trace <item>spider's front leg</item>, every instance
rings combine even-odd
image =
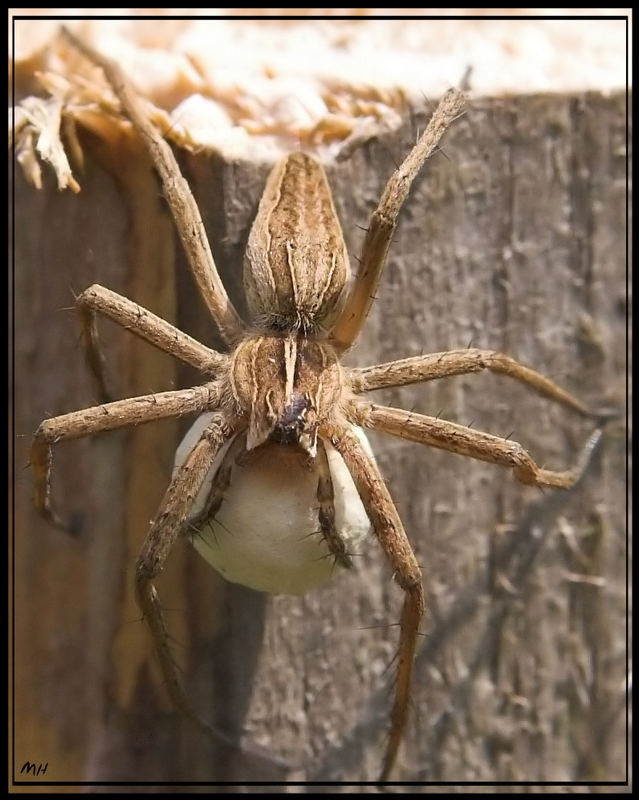
[[[425,605],[421,571],[392,499],[376,464],[366,452],[356,434],[348,427],[332,427],[327,433],[327,437],[342,457],[352,476],[375,533],[390,564],[396,581],[405,593],[400,623],[397,675],[389,736],[381,774],[380,781],[386,781],[394,764],[407,721],[414,660],[419,624],[424,612]]]
[[[162,191],[171,212],[193,275],[202,297],[218,326],[222,338],[229,344],[236,342],[242,336],[243,324],[229,297],[218,273],[198,207],[187,183],[181,173],[177,162],[169,145],[149,118],[145,102],[141,99],[116,62],[104,56],[63,28],[62,33],[71,44],[102,69],[123,110],[139,135],[162,182]]]
[[[456,89],[450,89],[441,100],[421,137],[397,170],[392,175],[385,188],[377,208],[371,216],[361,253],[360,268],[356,280],[331,333],[335,345],[340,351],[347,349],[354,343],[369,312],[384,267],[389,246],[396,227],[398,216],[412,184],[425,162],[436,149],[443,135],[457,117],[464,113],[465,95]]]
[[[137,600],[145,620],[149,627],[163,677],[173,705],[207,733],[229,745],[234,744],[227,735],[200,719],[191,708],[178,676],[178,670],[169,645],[169,635],[154,581],[162,570],[170,550],[183,531],[193,504],[220,450],[237,431],[224,415],[216,413],[175,475],[165,494],[157,514],[151,525],[137,562],[135,575]]]

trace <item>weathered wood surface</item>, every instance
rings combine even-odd
[[[132,598],[134,560],[170,475],[173,452],[185,423],[164,422],[63,445],[54,451],[54,496],[59,508],[79,522],[75,539],[50,528],[36,517],[30,505],[29,438],[41,419],[97,402],[81,356],[72,295],[96,281],[135,300],[208,344],[216,344],[215,331],[194,288],[147,160],[131,142],[103,142],[84,134],[86,165],[80,194],[58,193],[51,179],[39,193],[15,175],[15,414],[17,482],[15,494],[15,763],[48,762],[47,781],[374,780],[379,770],[390,702],[388,665],[394,654],[401,597],[373,540],[357,560],[358,570],[303,598],[267,597],[224,582],[185,544],[178,546],[159,585],[190,695],[201,714],[272,753],[273,764],[215,747],[170,710],[151,657],[150,642]],[[374,438],[375,451],[424,570],[429,611],[417,664],[412,717],[395,776],[412,781],[612,781],[625,779],[626,502],[624,430],[613,423],[583,484],[567,494],[522,488],[505,470],[387,438]],[[625,97],[590,95],[476,100],[445,141],[445,154],[429,162],[406,205],[376,304],[349,362],[356,366],[465,345],[499,349],[545,373],[592,405],[624,407],[626,371],[626,118]],[[547,467],[571,465],[591,429],[588,424],[504,379],[480,374],[376,395],[386,402],[435,414],[520,441]],[[180,157],[204,216],[218,266],[241,309],[241,256],[268,168],[259,164],[227,164],[204,153]],[[365,223],[394,164],[402,158],[426,118],[418,112],[401,132],[363,146],[328,172],[352,255],[357,253]],[[106,321],[100,325],[113,393],[120,397],[190,385],[198,377]]]

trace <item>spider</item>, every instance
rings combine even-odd
[[[177,451],[174,473],[136,563],[136,600],[149,627],[162,674],[173,703],[205,730],[220,735],[195,714],[180,683],[155,582],[178,538],[187,535],[200,553],[228,579],[266,592],[299,594],[329,579],[336,568],[352,569],[352,553],[371,528],[404,595],[401,614],[394,699],[380,781],[390,776],[406,725],[418,628],[426,609],[421,570],[363,431],[369,429],[507,467],[522,484],[568,488],[580,477],[601,432],[591,435],[574,469],[561,472],[540,468],[520,444],[437,418],[373,403],[362,396],[365,392],[486,370],[506,375],[584,416],[593,416],[581,402],[547,378],[501,353],[471,348],[435,353],[349,370],[341,365],[341,355],[355,343],[371,305],[402,205],[418,172],[464,107],[464,95],[451,89],[439,103],[423,135],[389,180],[366,230],[359,273],[351,283],[348,255],[324,170],[317,160],[301,152],[290,153],[272,168],[245,248],[244,285],[251,323],[245,326],[230,301],[216,269],[199,212],[171,150],[145,113],[144,105],[117,65],[66,32],[73,45],[103,70],[124,111],[149,151],[199,290],[229,351],[215,352],[128,299],[96,284],[76,297],[89,364],[106,399],[95,317],[100,313],[202,373],[204,382],[194,387],[119,400],[44,420],[35,433],[31,453],[37,509],[52,523],[65,527],[51,505],[52,444],[169,417],[199,415]]]

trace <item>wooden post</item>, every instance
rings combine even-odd
[[[232,732],[245,731],[246,753],[231,753],[208,741],[170,709],[153,662],[149,639],[133,602],[132,573],[136,555],[170,475],[174,448],[185,423],[164,422],[59,446],[54,451],[54,498],[62,511],[75,517],[78,533],[72,537],[50,528],[32,512],[28,463],[29,437],[42,419],[96,403],[78,340],[72,297],[95,281],[126,295],[214,347],[216,333],[192,284],[154,175],[137,145],[129,139],[106,141],[81,132],[86,161],[80,194],[60,193],[50,178],[38,192],[15,170],[15,677],[15,777],[27,761],[47,763],[46,781],[373,781],[380,771],[401,596],[372,539],[357,561],[357,570],[304,597],[268,597],[224,582],[185,543],[177,548],[159,585],[190,697],[201,714]],[[622,781],[625,767],[625,440],[621,422],[611,425],[582,485],[564,493],[522,488],[505,470],[387,438],[373,438],[377,457],[423,568],[429,610],[416,671],[412,718],[396,771],[397,779],[423,781]],[[475,99],[418,180],[404,211],[374,310],[348,363],[360,365],[468,345],[501,350],[555,379],[590,405],[623,407],[626,369],[625,96],[592,94]],[[480,374],[376,395],[385,402],[434,414],[519,441],[550,469],[573,464],[591,426],[504,379]],[[180,158],[202,211],[217,263],[241,309],[241,255],[269,165],[233,162],[202,152]],[[351,254],[356,255],[369,214],[396,162],[401,161],[428,115],[416,108],[411,125],[356,148],[347,160],[327,167]],[[117,398],[191,385],[198,377],[106,321],[101,323],[109,380]]]

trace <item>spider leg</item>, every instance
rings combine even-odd
[[[205,411],[217,405],[219,393],[216,384],[206,384],[197,387],[130,398],[105,404],[44,420],[35,432],[32,444],[30,460],[34,476],[34,502],[37,509],[46,519],[61,528],[68,529],[67,525],[60,520],[51,507],[51,484],[52,444],[67,439],[75,439],[114,429],[132,426],[164,418]]]
[[[183,177],[171,148],[150,120],[143,101],[115,62],[99,53],[63,28],[63,35],[91,61],[102,69],[124,111],[143,141],[162,182],[163,192],[175,222],[178,233],[200,292],[226,343],[231,344],[239,338],[243,329],[242,322],[228,296],[217,270],[198,208],[187,183]]]
[[[321,533],[335,561],[345,568],[351,568],[353,564],[343,541],[340,537],[335,525],[334,488],[324,443],[319,439],[316,463],[319,476],[318,480],[317,497],[319,504],[318,515]]]
[[[170,697],[175,707],[196,723],[199,728],[227,744],[236,746],[227,735],[200,719],[191,708],[178,676],[178,670],[170,648],[170,639],[154,580],[162,570],[171,548],[183,532],[193,503],[220,449],[236,431],[217,413],[206,428],[169,485],[156,516],[152,523],[136,564],[136,593],[138,604],[149,627],[162,674]]]
[[[473,458],[511,468],[517,480],[527,485],[568,488],[574,485],[582,474],[601,435],[601,429],[597,429],[589,438],[576,465],[571,469],[564,471],[551,471],[538,466],[521,444],[444,420],[399,409],[373,404],[356,399],[349,404],[350,420],[361,426]]]
[[[419,624],[424,612],[424,594],[421,571],[390,494],[374,461],[368,456],[355,434],[346,426],[336,426],[329,431],[327,437],[342,457],[351,474],[380,544],[391,566],[396,581],[405,593],[400,623],[397,675],[389,736],[379,781],[387,780],[394,763],[407,720],[414,659]]]
[[[213,520],[220,509],[230,485],[234,467],[237,463],[237,459],[246,453],[246,434],[238,434],[227,450],[215,474],[212,479],[208,495],[200,511],[195,515],[189,515],[189,527],[193,530],[197,530],[210,520]]]
[[[465,100],[463,93],[452,88],[444,96],[437,107],[425,131],[399,168],[392,175],[385,188],[377,208],[371,216],[361,254],[360,270],[342,311],[332,329],[332,337],[337,349],[346,349],[353,344],[367,316],[379,282],[392,236],[394,232],[399,214],[413,181],[427,159],[434,151],[446,130],[463,111]]]
[[[468,348],[418,356],[351,370],[350,375],[353,392],[359,393],[377,389],[400,386],[437,379],[487,370],[508,376],[529,386],[540,394],[574,410],[587,417],[591,414],[583,403],[561,388],[550,379],[503,354],[495,351]]]
[[[104,374],[104,360],[100,349],[96,320],[96,311],[172,356],[196,368],[206,375],[212,377],[216,375],[228,360],[226,356],[208,348],[161,318],[132,301],[107,288],[94,284],[79,295],[75,300],[81,324],[82,335],[87,363],[95,381],[101,399],[106,402],[110,399],[106,386]]]

